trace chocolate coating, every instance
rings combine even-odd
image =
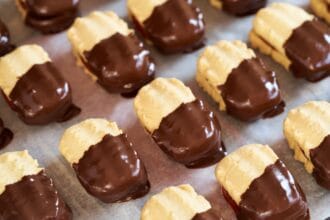
[[[25,23],[30,26],[44,33],[54,33],[59,32],[67,28],[71,25],[78,14],[78,8],[79,0],[59,0],[55,1],[45,0],[18,0],[21,6],[26,13],[25,18]]]
[[[224,84],[218,87],[226,105],[226,109],[228,113],[241,120],[248,121],[252,121],[262,117],[266,118],[268,117],[272,117],[283,112],[284,110],[285,104],[282,100],[275,73],[267,68],[260,58],[252,58],[242,61],[238,67],[232,70]]]
[[[324,139],[321,144],[317,147],[311,150],[310,153],[311,160],[314,166],[313,175],[316,180],[318,184],[330,190],[330,139],[330,135],[329,135],[324,138]]]
[[[72,104],[72,98],[71,89],[69,84],[51,62],[45,62],[47,63],[33,65],[17,82],[9,96],[10,101],[9,102],[14,111],[16,111],[21,119],[27,124],[38,125],[46,124],[54,121],[61,122],[68,120],[80,113],[80,109]]]
[[[148,50],[144,49],[143,43],[133,34],[127,36],[117,33],[97,44],[89,51],[84,53],[84,57],[82,59],[86,66],[93,74],[97,76],[99,84],[112,93],[131,93],[137,90],[141,87],[149,82],[154,78],[155,66],[151,58]]]
[[[146,170],[143,163],[138,157],[136,151],[132,148],[132,144],[128,140],[126,134],[122,134],[114,137],[109,134],[103,137],[102,141],[90,147],[88,151],[87,150],[77,164],[72,164],[79,180],[87,192],[106,203],[121,202],[141,197],[148,193],[150,186]]]
[[[18,182],[6,186],[5,191],[0,196],[0,219],[5,220],[12,220],[16,219],[25,220],[46,220],[50,219],[59,220],[68,220],[72,219],[72,211],[60,197],[55,187],[51,178],[47,177],[43,170],[39,174],[35,175],[25,176]]]
[[[181,163],[190,168],[196,168],[209,166],[218,162],[226,155],[226,150],[222,142],[220,125],[214,113],[207,108],[202,101],[198,99],[190,103],[182,104],[174,111],[162,119],[158,129],[152,133],[152,137],[162,150],[177,162]]]
[[[15,47],[10,42],[10,37],[9,32],[7,28],[4,23],[0,20],[0,57],[3,56],[8,53],[12,51]]]
[[[325,24],[316,19],[304,22],[301,26],[295,29],[289,38],[284,45],[284,48],[287,56],[292,62],[290,69],[296,77],[304,78],[312,82],[318,81],[330,75],[330,28]]]
[[[197,214],[191,219],[194,220],[223,220],[223,218],[217,214],[215,210],[213,210],[213,208],[210,209],[202,213]]]
[[[205,26],[202,13],[199,8],[195,7],[192,3],[192,0],[168,0],[163,4],[155,7],[150,17],[144,21],[141,28],[144,35],[158,48],[165,53],[188,52],[198,48],[203,45]]]
[[[223,6],[223,10],[224,10],[229,13],[240,16],[251,14],[255,13],[256,12],[261,8],[265,6],[267,2],[267,0],[219,0],[222,2]]]
[[[267,167],[262,175],[254,180],[253,181],[245,193],[241,196],[241,201],[239,205],[237,215],[238,219],[269,220],[287,219],[290,220],[298,220],[310,219],[309,212],[305,196],[299,185],[283,163],[278,159],[275,163]]]
[[[1,118],[0,119],[0,150],[9,144],[13,138],[13,134],[9,129],[5,128],[3,122]]]

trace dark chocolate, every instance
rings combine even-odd
[[[204,105],[203,101],[198,99],[190,103],[182,104],[174,111],[162,119],[158,129],[152,133],[152,137],[162,150],[177,162],[181,163],[190,168],[196,168],[209,166],[218,162],[226,155],[226,149],[222,142],[220,125],[217,118],[212,111],[211,111]]]
[[[313,175],[315,178],[318,184],[330,190],[330,139],[330,135],[329,135],[324,138],[324,139],[321,144],[317,147],[311,150],[310,151],[310,157],[312,162],[314,166]]]
[[[1,118],[0,119],[0,150],[9,144],[13,138],[13,134],[9,129],[5,128],[3,122]]]
[[[38,125],[46,124],[54,121],[61,122],[68,120],[80,113],[80,109],[72,104],[72,97],[70,85],[62,76],[55,66],[50,62],[45,62],[47,63],[33,65],[17,82],[9,96],[10,101],[9,102],[14,111],[16,111],[21,119],[27,124]]]
[[[330,28],[324,23],[316,19],[312,19],[314,20],[304,22],[301,26],[293,30],[293,32],[287,41],[285,42],[284,47],[287,56],[291,61],[290,69],[296,77],[303,78],[307,79],[308,81],[315,82],[320,80],[330,75]]]
[[[79,0],[59,0],[55,1],[45,0],[19,0],[20,5],[26,13],[25,18],[25,23],[30,26],[44,33],[55,33],[64,30],[70,26],[78,15],[78,10]]]
[[[283,112],[285,105],[282,99],[275,73],[267,68],[260,58],[252,58],[251,59],[247,59],[241,62],[238,67],[232,70],[224,84],[218,87],[226,105],[226,109],[228,113],[241,120],[248,121],[252,121],[262,117],[266,118],[275,116]]]
[[[261,8],[262,8],[266,5],[267,1],[268,0],[219,0],[222,2],[223,6],[223,10],[231,14],[233,14],[239,16],[247,15],[252,14],[256,12]]]
[[[43,170],[39,174],[35,175],[24,176],[20,181],[6,186],[5,191],[0,196],[0,219],[5,220],[47,220],[51,219],[58,220],[68,220],[72,219],[72,212],[68,205],[63,201],[55,187],[51,178],[47,177]]]
[[[194,220],[222,220],[224,219],[220,216],[218,214],[213,208],[210,209],[202,213],[197,214],[191,219]]]
[[[145,49],[143,44],[133,33],[127,36],[117,33],[97,44],[89,51],[84,53],[84,57],[82,60],[86,66],[93,74],[97,76],[99,84],[112,93],[133,93],[153,79],[155,71],[155,65],[151,59],[149,51]]]
[[[192,4],[192,0],[168,0],[163,4],[155,7],[150,17],[145,20],[142,25],[142,31],[146,38],[152,41],[152,43],[164,53],[188,52],[203,46],[205,27],[203,15],[198,7],[196,7]]]
[[[79,180],[87,192],[106,203],[121,202],[141,197],[148,193],[150,186],[146,170],[144,164],[139,158],[136,152],[132,147],[132,143],[127,138],[126,134],[122,134],[114,137],[109,134],[103,137],[102,141],[90,147],[88,151],[86,151],[78,163],[72,164]]]
[[[10,42],[10,35],[8,30],[4,23],[0,20],[0,57],[3,56],[8,53],[12,51],[15,47]]]
[[[262,175],[254,180],[246,191],[241,197],[241,201],[238,206],[238,211],[237,215],[238,219],[269,220],[277,220],[281,219],[296,220],[306,220],[310,219],[308,207],[305,196],[299,184],[297,183],[292,175],[281,161],[277,160],[275,163],[267,167]]]

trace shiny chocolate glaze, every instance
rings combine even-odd
[[[291,60],[292,64],[290,66],[291,71],[293,72],[296,77],[304,78],[312,82],[318,81],[330,75],[330,28],[324,23],[316,19],[304,22],[302,25],[295,29],[289,38],[284,45],[285,50],[287,57]]]
[[[267,68],[260,58],[253,58],[242,61],[238,67],[232,70],[224,84],[218,87],[226,105],[226,109],[228,113],[241,120],[248,121],[252,121],[262,117],[266,118],[268,117],[272,117],[283,112],[285,105],[282,99],[275,73]]]
[[[61,122],[68,120],[80,113],[80,109],[72,104],[72,97],[70,85],[62,76],[55,66],[50,62],[45,62],[47,63],[33,65],[17,82],[9,96],[9,102],[14,111],[16,111],[21,119],[27,124],[40,125],[56,121]]]
[[[88,151],[87,150],[77,164],[72,164],[79,180],[87,192],[106,203],[121,202],[141,197],[148,193],[150,186],[146,170],[143,163],[139,158],[136,152],[132,147],[132,143],[127,138],[127,134],[122,134],[118,136],[111,136],[110,134],[103,137],[102,141],[90,147]]]
[[[212,111],[211,111],[204,105],[203,101],[198,99],[190,103],[182,104],[174,111],[162,119],[158,129],[151,134],[153,138],[163,151],[176,161],[190,168],[196,168],[209,166],[218,162],[226,155],[226,150],[222,142],[220,125],[217,118]]]
[[[192,0],[168,0],[163,4],[155,7],[150,17],[145,20],[142,25],[142,31],[146,38],[152,41],[152,43],[164,53],[188,52],[203,46],[205,27],[203,16],[199,8],[195,7],[192,3]]]
[[[311,150],[310,149],[310,154],[311,160],[314,166],[313,175],[315,178],[318,184],[330,190],[330,139],[330,135],[329,135],[324,138],[324,139],[321,144],[317,147]]]
[[[56,190],[51,178],[47,177],[43,170],[39,174],[35,175],[24,176],[20,181],[6,186],[5,191],[0,196],[0,219],[5,220],[47,220],[51,219],[58,220],[68,220],[72,219],[72,214],[71,210],[61,198]]]
[[[305,196],[301,188],[292,175],[281,161],[277,160],[275,163],[267,167],[262,175],[254,180],[246,191],[241,197],[241,201],[238,206],[238,211],[237,215],[238,219],[265,220],[278,220],[282,219],[291,220],[306,220],[310,219],[308,207]]]
[[[54,33],[59,32],[67,28],[72,24],[74,20],[78,15],[78,8],[79,0],[56,0],[58,1],[50,0],[18,0],[21,6],[25,11],[26,15],[25,16],[25,20],[26,24],[44,33]]]
[[[265,6],[267,2],[267,0],[221,0],[221,1],[223,5],[223,9],[227,12],[236,15],[241,16],[255,13],[256,12],[261,8]]]
[[[91,73],[97,76],[99,84],[112,93],[132,93],[149,82],[154,78],[155,69],[155,65],[151,59],[149,51],[145,49],[143,44],[133,33],[127,36],[117,33],[110,37],[101,41],[93,47],[90,51],[84,52],[84,57],[82,60]]]
[[[202,213],[197,214],[191,219],[194,220],[223,220],[223,218],[217,214],[217,212],[212,208]]]
[[[5,128],[3,122],[1,118],[0,119],[0,150],[9,144],[13,138],[13,134],[9,129]]]
[[[4,23],[0,20],[0,57],[3,56],[8,53],[12,51],[15,47],[10,42],[10,37],[9,32],[7,28]]]

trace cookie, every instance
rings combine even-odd
[[[11,152],[5,153],[0,155],[0,172],[1,176],[0,181],[0,219],[36,219],[40,220],[55,219],[60,219],[67,220],[72,219],[72,214],[71,210],[59,195],[59,194],[55,187],[52,179],[46,175],[44,169],[39,166],[37,161],[32,158],[26,150],[25,151]]]
[[[219,41],[218,43],[207,47],[198,59],[196,79],[198,83],[215,101],[219,103],[220,110],[225,111],[229,114],[241,120],[248,121],[256,120],[261,117],[272,117],[283,112],[285,104],[282,100],[280,91],[275,72],[269,70],[261,59],[256,56],[254,52],[250,49],[242,41]]]
[[[139,158],[131,143],[128,139],[126,134],[119,129],[116,123],[108,121],[104,119],[88,119],[73,126],[66,130],[60,142],[60,152],[72,166],[80,182],[88,193],[106,203],[121,202],[141,197],[148,193],[150,186],[146,170],[143,163]]]
[[[55,1],[37,0],[16,0],[16,4],[18,9],[21,13],[26,24],[27,25],[45,34],[57,33],[66,29],[70,26],[79,13],[78,7],[79,5],[79,0],[61,0]]]
[[[277,156],[269,146],[257,144],[253,144],[241,147],[223,159],[217,166],[215,171],[217,179],[222,186],[226,199],[233,207],[236,212],[238,219],[284,219],[290,215],[290,219],[310,219],[309,212],[305,196],[301,188],[285,165]]]
[[[309,14],[300,8],[286,3],[273,3],[268,7],[259,11],[256,16],[253,23],[253,28],[249,35],[250,41],[253,47],[258,49],[263,53],[271,56],[276,61],[292,72],[296,77],[303,78],[309,81],[314,82],[318,81],[330,75],[330,60],[328,56],[330,52],[330,41],[326,40],[330,37],[330,29],[327,25],[316,19],[313,15]]]
[[[289,145],[294,151],[295,155],[295,159],[303,162],[308,173],[312,173],[318,184],[330,190],[330,163],[329,159],[330,155],[330,103],[325,101],[310,101],[290,111],[284,123],[284,133]]]
[[[153,219],[162,220],[195,220],[202,219],[203,215],[211,210],[212,210],[210,203],[202,196],[196,193],[192,186],[185,184],[187,185],[174,186],[168,187],[164,189],[159,193],[153,196],[147,201],[142,210],[141,215],[141,220],[155,220]],[[208,220],[220,220],[215,215]]]
[[[188,167],[204,167],[215,163],[225,156],[226,152],[225,148],[222,142],[220,125],[217,118],[214,113],[207,108],[202,100],[197,99],[193,94],[189,88],[185,86],[182,82],[174,78],[157,78],[149,84],[143,87],[139,92],[134,101],[134,105],[135,111],[141,123],[159,146],[169,157],[178,162],[183,164]]]
[[[15,47],[15,46],[11,44],[10,35],[8,30],[5,24],[0,20],[0,57],[8,53],[14,49]]]
[[[310,5],[314,13],[321,18],[322,18],[328,22],[329,24],[330,22],[330,13],[328,9],[330,6],[330,1],[328,0],[310,0]]]
[[[164,53],[168,53],[189,52],[202,46],[204,39],[205,25],[202,13],[199,8],[194,5],[191,0],[128,0],[127,6],[130,15],[136,27],[142,34],[145,38],[161,51]]]
[[[68,32],[68,37],[72,45],[79,64],[83,67],[88,74],[108,91],[112,93],[132,93],[153,79],[155,71],[155,65],[150,55],[149,51],[145,49],[143,43],[138,39],[133,30],[129,29],[126,23],[113,12],[93,12],[85,17],[76,19],[74,23]]]
[[[216,8],[221,9],[222,9],[226,12],[237,16],[242,16],[252,14],[256,12],[261,8],[265,6],[267,2],[267,0],[210,0],[210,4]]]
[[[0,117],[0,150],[9,144],[13,138],[13,134],[12,131],[5,127],[4,126],[3,121]]]
[[[16,49],[10,53],[0,58],[0,87],[9,104],[12,108],[26,124],[37,125],[47,124],[51,122],[61,122],[66,121],[79,114],[80,109],[72,103],[72,92],[69,84],[51,61],[47,53],[40,46],[34,45],[24,45]]]

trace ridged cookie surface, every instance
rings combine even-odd
[[[32,158],[29,154],[27,150],[23,151],[11,152],[5,153],[0,155],[0,195],[5,189],[6,185],[12,184],[17,182],[21,180],[24,176],[37,174],[43,169],[39,167],[39,166],[37,161]]]
[[[70,164],[78,163],[83,156],[86,151],[93,145],[97,144],[102,140],[105,135],[110,134],[113,136],[117,136],[123,133],[118,127],[116,123],[108,121],[104,119],[88,119],[84,121],[69,128],[65,131],[63,136],[60,142],[60,152],[66,159]]]
[[[229,155],[219,162],[216,168],[216,176],[219,182],[226,190],[234,201],[239,204],[241,200],[241,196],[246,192],[253,180],[254,180],[262,175],[267,167],[268,166],[274,164],[278,159],[277,155],[273,152],[271,148],[265,145],[255,144],[240,147],[239,149]]]
[[[4,93],[8,97],[18,81],[33,65],[46,63],[51,60],[48,55],[43,49],[43,48],[37,45],[25,45],[20,47],[19,47],[10,53],[0,58],[0,86]]]
[[[310,173],[312,172],[314,167],[311,162],[310,151],[311,150],[319,146],[326,136],[330,134],[330,103],[325,101],[312,101],[306,103],[301,106],[290,111],[284,123],[284,133],[288,142],[290,147],[295,151],[295,158],[300,161],[304,163],[306,170]]]
[[[126,23],[121,19],[113,12],[103,12],[95,11],[84,17],[76,19],[72,26],[68,31],[68,37],[70,41],[73,46],[76,53],[82,55],[84,51],[89,51],[98,43],[102,40],[108,38],[116,33],[119,33],[125,36],[129,35],[133,31],[128,28]]]
[[[187,87],[180,81],[174,78],[157,78],[149,84],[140,89],[140,90],[134,101],[135,111],[139,119],[144,127],[151,133],[159,127],[161,120],[172,112],[183,103],[188,103],[193,101],[196,99],[191,90]]]
[[[316,15],[324,19],[329,23],[330,23],[330,14],[328,8],[330,4],[330,2],[326,0],[310,0],[310,3],[311,7]]]
[[[141,24],[150,17],[155,7],[161,5],[167,1],[168,0],[143,0],[143,1],[141,4],[141,0],[128,0],[127,2],[127,6],[129,11]]]
[[[202,196],[198,195],[190,185],[182,185],[178,186],[174,186],[166,188],[161,192],[151,197],[144,206],[142,210],[141,216],[141,220],[189,220],[193,218],[196,214],[204,212],[211,208],[210,203]]]
[[[221,110],[226,110],[225,102],[221,96],[221,92],[218,88],[218,86],[223,85],[226,81],[228,77],[232,70],[240,65],[243,60],[252,58],[256,57],[254,52],[246,46],[247,45],[240,41],[220,41],[214,45],[208,46],[201,55],[198,61],[196,79],[199,85],[215,100],[219,103]]]

